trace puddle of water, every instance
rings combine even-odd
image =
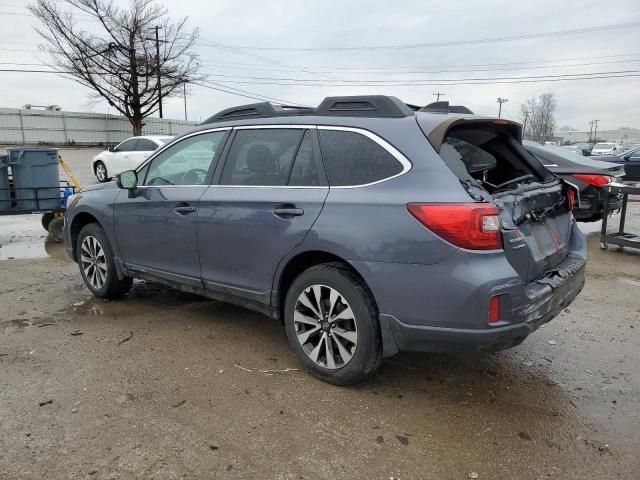
[[[61,259],[66,258],[66,253],[63,244],[47,241],[38,240],[36,241],[24,241],[8,243],[0,246],[0,260],[42,258],[51,257]]]

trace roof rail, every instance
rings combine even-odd
[[[446,114],[450,113],[469,114],[474,114],[471,110],[464,106],[450,105],[448,101],[437,101],[429,104],[419,109],[420,112],[437,113]]]
[[[202,124],[208,124],[217,122],[247,119],[302,115],[335,116],[380,117],[400,118],[414,115],[414,111],[408,106],[396,97],[376,95],[368,96],[341,96],[325,98],[317,108],[289,106],[273,104],[268,102],[244,105],[226,109],[205,120]]]

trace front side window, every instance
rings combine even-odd
[[[217,151],[221,146],[227,132],[219,131],[192,136],[176,143],[158,154],[150,163],[144,185],[151,186],[182,185],[204,185]]]
[[[309,134],[305,134],[305,129],[250,129],[238,130],[227,157],[220,181],[220,185],[271,186],[284,186],[288,185],[294,164],[294,159],[302,158],[308,150],[311,142]],[[299,164],[305,163],[303,158]]]
[[[380,145],[366,136],[355,132],[332,130],[318,130],[322,155],[331,186],[351,186],[364,185],[395,176],[403,171],[403,166],[393,155]]]
[[[130,139],[123,142],[114,149],[117,152],[126,152],[135,151],[138,141],[138,139],[134,138]]]

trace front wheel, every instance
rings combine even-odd
[[[314,376],[333,384],[344,385],[355,383],[364,379],[377,369],[382,360],[382,345],[379,324],[372,296],[360,278],[344,265],[339,263],[331,263],[312,267],[297,277],[289,289],[286,296],[284,316],[286,332],[291,346],[301,360]]]
[[[101,161],[97,161],[94,168],[95,175],[98,181],[101,183],[107,182],[109,179],[108,173],[105,164]]]
[[[96,297],[104,299],[115,299],[128,292],[132,284],[132,277],[118,278],[114,260],[113,252],[103,229],[97,223],[90,223],[82,228],[77,239],[76,254],[82,277],[87,287]]]

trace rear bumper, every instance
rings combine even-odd
[[[585,284],[585,264],[584,259],[568,258],[568,269],[563,273],[549,277],[549,282],[535,282],[525,287],[528,303],[519,307],[516,312],[526,321],[483,329],[451,328],[406,324],[390,314],[380,314],[380,321],[385,344],[385,355],[391,355],[399,351],[419,351],[442,352],[469,351],[496,351],[510,348],[519,344],[530,334],[554,318],[576,298]]]

